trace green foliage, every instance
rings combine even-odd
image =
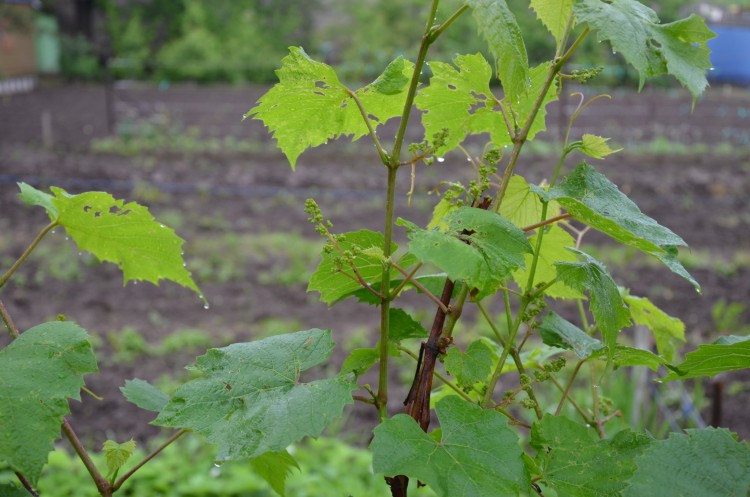
[[[102,446],[102,450],[104,453],[109,475],[116,475],[120,468],[125,464],[135,451],[136,447],[136,442],[132,439],[123,443],[118,443],[112,440],[106,440]]]
[[[495,59],[496,71],[501,82],[505,93],[511,101],[516,101],[522,96],[527,94],[529,90],[529,67],[526,49],[522,35],[514,15],[504,0],[466,0],[467,4],[472,8],[479,32],[486,41]]]
[[[559,279],[567,285],[581,292],[588,291],[590,298],[590,308],[602,333],[604,340],[610,351],[613,351],[617,340],[617,335],[621,329],[630,324],[630,312],[623,300],[615,283],[606,268],[596,260],[587,254],[575,249],[570,250],[582,256],[585,262],[560,262],[556,264]]]
[[[575,354],[581,359],[586,359],[595,351],[603,348],[604,344],[588,335],[584,331],[555,313],[551,311],[544,319],[539,328],[540,334],[545,344],[551,346],[566,349],[574,350]]]
[[[129,380],[120,390],[132,404],[157,413],[155,425],[178,429],[167,445],[191,430],[217,446],[215,475],[225,470],[237,477],[230,489],[179,462],[176,471],[156,465],[138,469],[139,478],[151,479],[146,492],[132,482],[137,495],[268,495],[268,486],[279,495],[377,495],[370,470],[350,475],[360,453],[333,448],[344,455],[332,464],[347,471],[294,487],[295,470],[310,464],[300,440],[321,435],[354,399],[376,409],[379,421],[371,444],[374,471],[386,476],[393,497],[407,497],[408,477],[423,483],[439,496],[549,495],[579,497],[654,495],[745,495],[750,484],[750,450],[723,430],[690,431],[661,441],[627,429],[616,399],[607,397],[606,381],[624,367],[668,368],[667,380],[705,376],[750,367],[750,338],[733,335],[699,347],[678,366],[671,364],[677,343],[684,340],[684,325],[647,300],[620,290],[603,264],[579,249],[588,226],[649,255],[700,288],[676,257],[681,238],[646,215],[609,180],[584,162],[564,177],[567,157],[574,149],[599,160],[615,152],[602,137],[587,133],[577,142],[568,141],[578,111],[570,118],[557,163],[537,187],[516,173],[525,144],[546,128],[546,107],[571,79],[583,84],[600,70],[562,71],[592,29],[618,49],[645,79],[671,73],[697,97],[705,86],[709,32],[696,16],[662,26],[655,13],[635,0],[533,0],[524,15],[517,0],[467,0],[450,13],[433,1],[415,62],[396,55],[373,83],[352,92],[332,66],[310,58],[302,48],[291,48],[277,73],[279,80],[245,116],[264,121],[294,169],[301,152],[347,134],[355,140],[368,134],[386,176],[385,227],[382,233],[362,229],[336,235],[312,198],[304,208],[324,244],[320,262],[308,283],[329,306],[350,296],[380,307],[379,341],[364,336],[348,356],[336,376],[309,380],[307,371],[330,360],[334,345],[331,332],[318,329],[282,334],[276,317],[256,326],[264,339],[209,350],[190,367],[194,378],[169,395],[143,380]],[[68,322],[46,323],[19,336],[2,305],[2,318],[16,341],[0,351],[0,417],[0,460],[37,483],[71,398],[78,398],[84,374],[97,369],[85,331]],[[182,262],[182,239],[152,218],[145,207],[97,191],[73,195],[54,187],[52,196],[21,183],[21,199],[46,210],[51,221],[0,278],[1,289],[53,228],[62,226],[80,248],[121,267],[126,281],[169,279],[201,294]],[[187,78],[234,78],[225,68],[241,60],[274,60],[275,44],[263,34],[282,25],[271,17],[263,28],[255,14],[270,11],[266,1],[207,6],[199,0],[184,0],[167,8],[176,15],[169,30],[181,37],[167,42],[156,59]],[[458,148],[464,151],[476,174],[466,185],[449,181],[426,229],[395,217],[399,168],[434,164],[434,156]],[[420,81],[430,47],[470,9],[487,43],[504,93],[500,100],[490,88],[493,70],[482,54],[455,56],[452,65],[436,59],[428,85]],[[109,468],[106,478],[92,464],[86,464],[100,495],[110,497],[132,473],[116,479],[138,452],[133,442],[106,442],[96,464]],[[206,274],[223,267],[220,281],[235,277],[247,257],[259,262],[259,246],[229,235],[209,246],[230,248],[203,264]],[[131,19],[114,40],[118,50],[143,61],[151,4],[144,1]],[[525,23],[535,13],[558,45],[534,68],[528,63]],[[404,404],[407,413],[390,417],[395,369],[412,358],[419,363]],[[394,302],[410,288],[436,308],[430,332]],[[169,354],[210,345],[210,336],[192,332],[176,336],[151,352]],[[619,334],[632,321],[654,333],[658,354],[629,346]],[[142,336],[136,332],[115,335],[114,347],[133,354],[150,352]],[[458,325],[465,307],[477,305],[485,329],[473,333]],[[425,140],[407,145],[407,123],[415,107],[421,114]],[[394,116],[402,119],[389,151],[381,140],[378,129]],[[270,251],[301,252],[313,246],[285,236]],[[405,226],[410,251],[398,258],[393,226]],[[580,313],[575,324],[565,307],[552,299],[573,300]],[[367,370],[378,365],[377,385],[359,384]],[[480,156],[473,156],[474,140],[486,133],[490,139]],[[86,462],[86,450],[66,424],[65,433]],[[530,446],[521,443],[514,426],[531,427]],[[0,491],[17,495],[17,487],[0,479]],[[441,428],[427,434],[434,407]],[[306,281],[307,259],[295,279],[266,282]],[[402,12],[389,0],[380,12]],[[578,386],[588,368],[586,396]],[[394,26],[411,18],[386,17]],[[55,481],[54,491],[62,495],[65,484]],[[435,378],[444,384],[432,395]],[[590,316],[582,305],[588,295]],[[287,13],[291,4],[277,2]]]
[[[550,32],[559,44],[565,32],[567,21],[573,9],[574,0],[531,0],[530,4],[536,13],[539,19]]]
[[[43,193],[23,183],[21,197],[28,204],[41,206],[46,209],[53,223],[63,226],[70,237],[77,243],[79,250],[89,251],[100,260],[116,263],[123,272],[124,282],[144,280],[158,285],[160,279],[168,279],[194,291],[204,298],[186,268],[182,255],[183,240],[170,228],[156,221],[145,207],[133,202],[125,203],[104,192],[89,192],[73,196],[59,188],[52,188],[53,196]]]
[[[454,396],[449,396],[437,402],[436,411],[441,424],[441,435],[438,440],[423,432],[411,417],[401,414],[389,419],[375,429],[375,436],[371,444],[374,471],[389,476],[404,474],[426,483],[440,496],[463,497],[487,497],[500,495],[519,496],[529,490],[528,476],[523,464],[516,434],[508,428],[506,418],[494,411],[483,410]]]
[[[198,358],[194,369],[202,373],[201,377],[186,384],[177,390],[153,423],[161,426],[190,429],[205,436],[220,449],[216,459],[253,458],[270,451],[279,451],[305,436],[317,436],[336,417],[340,416],[344,406],[352,402],[351,395],[354,385],[344,377],[337,377],[305,383],[299,383],[301,373],[325,361],[330,355],[334,346],[330,331],[315,329],[268,338],[250,343],[238,343],[222,348],[209,350],[207,354]]]
[[[10,465],[12,469],[26,475],[32,482],[36,482],[47,459],[47,455],[53,448],[53,442],[59,438],[62,418],[69,413],[67,398],[80,399],[80,391],[84,383],[83,375],[98,371],[86,331],[71,322],[56,321],[42,324],[28,330],[12,343],[0,351],[0,370],[5,372],[0,380],[0,416],[3,420],[0,436],[0,458]]]
[[[666,74],[674,76],[690,91],[696,100],[702,93],[707,85],[705,73],[711,66],[706,42],[715,36],[705,25],[702,19],[694,15],[686,19],[663,25],[654,11],[634,0],[619,0],[609,3],[598,0],[582,0],[576,3],[574,10],[579,20],[588,24],[598,32],[598,40],[608,40],[615,51],[621,52],[627,61],[639,71],[639,88],[642,88],[646,79]]]
[[[445,366],[447,371],[457,378],[459,384],[465,386],[471,386],[475,383],[480,382],[484,382],[490,374],[493,363],[493,352],[487,344],[483,340],[478,340],[471,343],[464,352],[455,347],[449,349],[445,357]]]
[[[737,442],[731,433],[726,430],[709,428],[704,430],[688,430],[686,434],[671,434],[668,440],[654,442],[634,460],[637,468],[622,497],[676,497],[686,495],[698,495],[710,497],[745,496],[750,488],[750,448],[745,444]]]
[[[406,227],[410,242],[409,246],[410,252],[422,262],[430,262],[446,272],[451,279],[464,281],[472,288],[478,289],[481,294],[493,293],[503,279],[513,270],[524,265],[524,254],[531,251],[531,247],[520,229],[499,215],[480,209],[469,207],[463,207],[450,212],[444,220],[447,226],[446,231],[424,230],[407,221],[400,219],[397,224]]]
[[[722,337],[711,344],[699,345],[697,350],[687,353],[685,361],[676,366],[676,370],[667,375],[663,380],[674,380],[706,376],[711,377],[722,372],[750,368],[750,336],[745,337]]]
[[[145,380],[136,379],[131,380],[127,380],[124,386],[119,388],[128,401],[143,409],[156,412],[161,412],[169,401],[169,397]]]
[[[354,92],[344,86],[330,66],[313,60],[300,48],[292,47],[288,56],[284,58],[282,68],[277,71],[279,82],[258,101],[258,105],[249,111],[245,116],[263,121],[272,133],[280,149],[285,153],[293,170],[300,154],[308,148],[321,145],[342,135],[351,135],[354,141],[367,133],[369,124],[375,128],[401,112],[404,104],[406,87],[413,65],[402,58],[394,60],[379,78],[369,85]],[[364,107],[367,122],[363,121],[357,101]]]
[[[580,425],[562,417],[547,415],[534,425],[531,434],[531,445],[539,451],[535,461],[545,484],[555,491],[559,497],[600,497],[606,495],[620,495],[628,480],[636,470],[635,458],[653,442],[648,436],[632,432],[628,430],[617,433],[612,439],[598,440],[593,428]]]

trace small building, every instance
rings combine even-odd
[[[32,90],[36,86],[37,68],[34,37],[35,10],[38,6],[38,0],[0,0],[0,95],[4,95]]]

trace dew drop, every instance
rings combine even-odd
[[[716,68],[713,67],[709,68],[709,71],[714,71],[715,69]]]
[[[133,281],[133,284],[136,285],[138,284],[138,281]]]
[[[162,228],[166,228],[167,227],[163,224],[160,224],[161,229]]]
[[[56,232],[57,231],[53,230],[52,229],[51,234],[55,234]]]
[[[439,157],[438,156],[437,161],[442,163],[443,161],[444,163],[445,159],[444,157]]]
[[[205,303],[203,306],[204,309],[207,310],[211,307],[210,306],[208,303]]]
[[[67,236],[65,236],[65,240],[68,241],[69,239],[69,237]]]
[[[471,162],[471,158],[469,157],[466,158],[467,162]]]

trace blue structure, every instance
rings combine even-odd
[[[714,68],[708,75],[711,82],[746,85],[750,85],[750,25],[716,24],[709,24],[709,28],[718,36],[708,41],[708,46],[711,51],[711,61]]]

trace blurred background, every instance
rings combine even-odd
[[[211,304],[208,310],[193,294],[171,284],[123,286],[120,270],[79,252],[61,231],[47,238],[4,290],[1,298],[21,330],[63,314],[90,330],[99,356],[101,373],[86,380],[89,388],[105,400],[88,397],[73,403],[72,423],[95,447],[108,437],[122,441],[132,437],[147,445],[160,431],[148,425],[150,415],[130,407],[118,391],[126,378],[143,377],[168,392],[191,377],[184,367],[210,347],[314,327],[332,328],[338,345],[330,373],[351,349],[375,344],[378,311],[345,301],[330,309],[305,291],[322,246],[302,209],[306,197],[314,196],[339,232],[363,227],[381,231],[385,178],[370,143],[342,140],[303,154],[294,173],[260,122],[241,119],[275,80],[275,72],[289,45],[302,46],[314,58],[333,65],[344,83],[355,88],[373,79],[398,55],[413,59],[426,13],[425,0],[0,0],[0,267],[8,268],[45,224],[45,213],[21,204],[16,183],[22,180],[39,188],[59,186],[73,193],[98,189],[148,206],[156,218],[174,228],[184,239],[187,265]],[[649,215],[682,236],[691,248],[680,253],[682,262],[703,286],[703,294],[649,258],[593,234],[586,237],[586,249],[607,264],[616,280],[685,322],[688,343],[682,353],[722,335],[750,334],[750,8],[747,2],[664,0],[648,3],[666,23],[696,13],[719,35],[708,43],[712,51],[711,88],[696,102],[671,78],[652,80],[639,95],[637,74],[609,47],[590,35],[566,71],[603,66],[603,72],[586,87],[568,86],[548,109],[547,131],[529,144],[518,170],[535,182],[549,177],[570,116],[579,104],[578,90],[588,99],[605,92],[613,98],[596,102],[576,121],[571,137],[594,132],[626,150],[595,164]],[[722,425],[750,438],[750,375],[739,372],[706,381],[658,385],[635,373],[601,386],[632,426],[660,435],[686,427]],[[397,208],[399,216],[424,224],[438,199],[428,194],[441,180],[466,181],[474,174],[463,155],[452,154],[430,168],[417,171],[415,195],[407,205],[408,175],[404,170]],[[326,482],[338,478],[353,495],[380,495],[368,481],[366,455],[334,443],[330,445],[300,445],[301,461],[310,450],[349,472],[345,474],[308,476]],[[240,479],[236,495],[267,495],[262,485],[229,467],[217,469],[203,445],[193,444],[189,450],[205,468],[200,473],[205,494],[179,493],[172,485],[170,495],[235,495],[214,485],[220,471]],[[448,61],[457,53],[485,52],[470,15],[463,16],[434,46],[429,59]],[[508,0],[523,30],[531,63],[538,63],[553,55],[553,40],[523,0]],[[371,411],[357,406],[329,434],[366,444],[351,428],[374,422]],[[65,477],[79,468],[62,454],[54,456],[48,484],[62,496]],[[152,485],[166,474],[179,475],[182,450],[147,477]],[[430,304],[410,296],[404,306],[426,324],[431,318]],[[465,336],[480,336],[490,330],[470,312],[461,327]],[[394,373],[395,383],[407,384],[413,371],[410,359],[401,357],[403,376]],[[309,479],[293,495],[325,495]],[[449,16],[462,2],[443,0],[439,18]],[[411,121],[408,140],[423,140],[418,118]],[[632,329],[627,338],[641,347],[652,345]],[[386,143],[396,132],[392,122],[378,132]],[[483,143],[477,139],[466,147],[478,155]],[[400,396],[394,395],[392,412],[400,410]],[[492,308],[499,318],[502,304]]]

